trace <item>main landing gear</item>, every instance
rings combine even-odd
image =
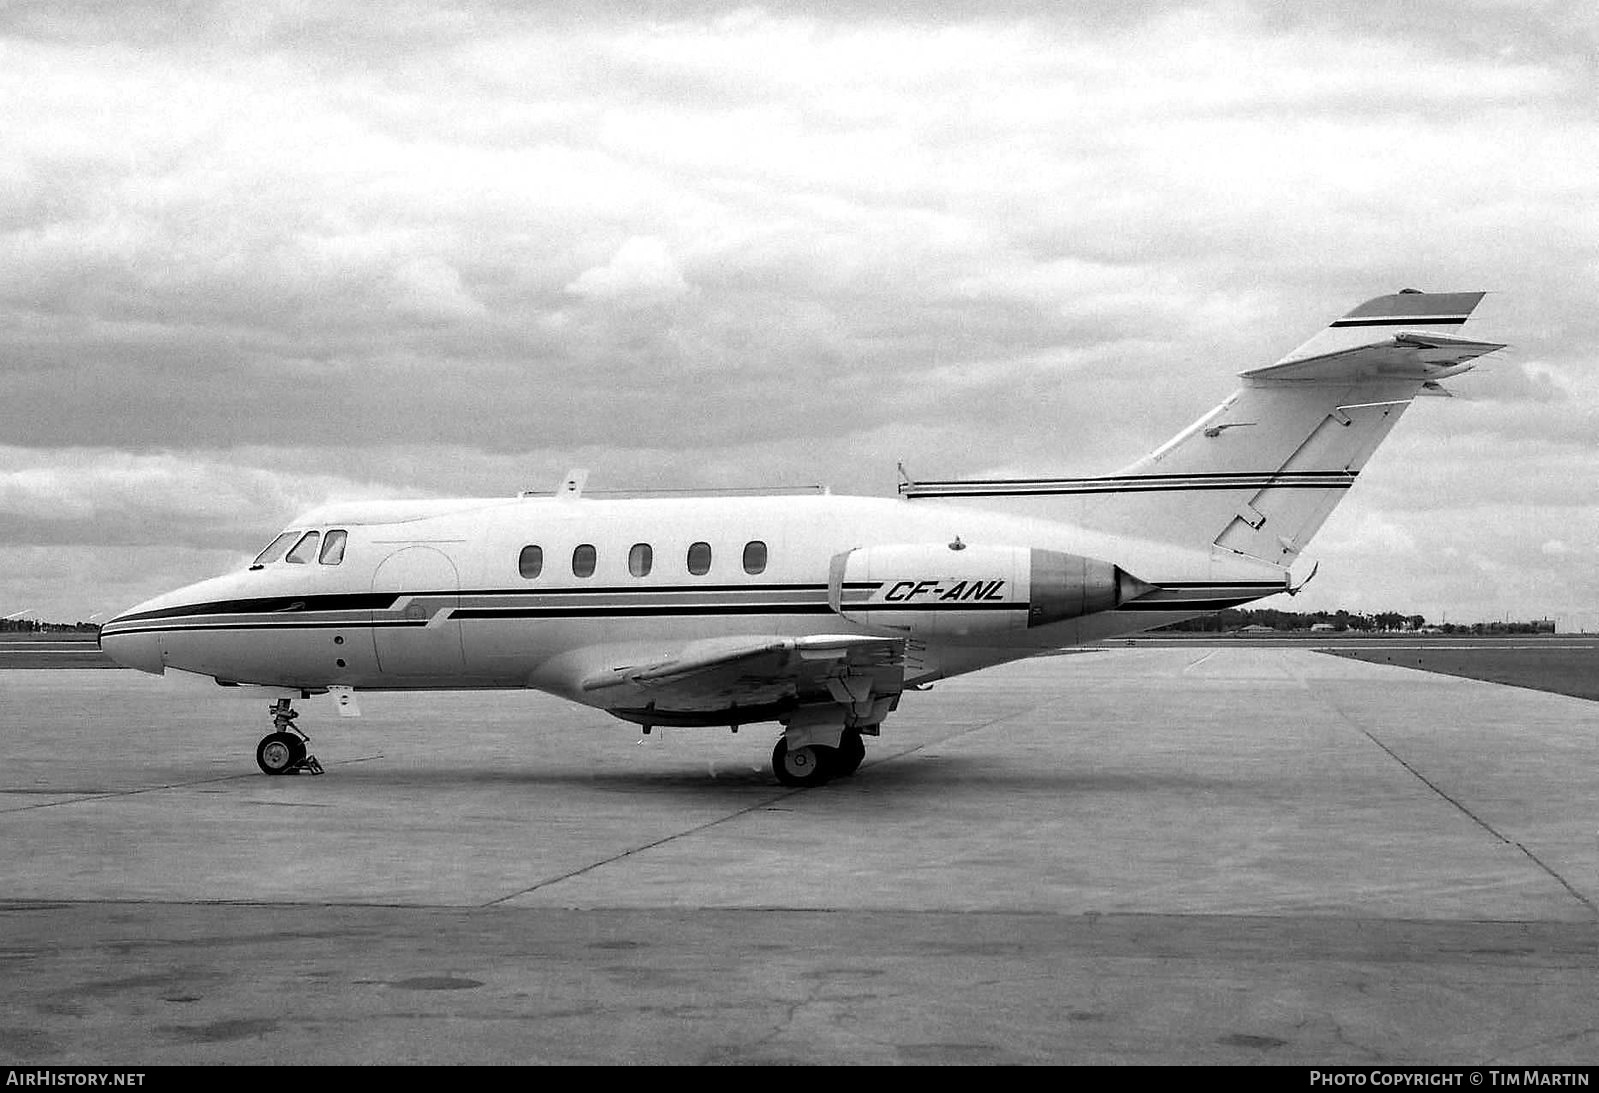
[[[256,760],[261,770],[268,775],[294,774],[303,772],[315,775],[323,774],[323,768],[314,756],[308,755],[309,738],[293,724],[299,713],[291,709],[291,699],[281,698],[269,709],[273,716],[274,731],[260,741],[256,750]]]
[[[780,783],[787,786],[808,787],[821,785],[833,778],[849,776],[858,769],[865,755],[865,747],[861,732],[855,729],[844,729],[837,749],[814,744],[790,749],[785,737],[780,737],[772,752],[772,769]]]

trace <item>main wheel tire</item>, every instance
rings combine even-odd
[[[834,761],[833,776],[844,777],[854,774],[865,757],[865,744],[860,731],[846,729],[841,738]]]
[[[812,745],[790,750],[785,739],[779,739],[773,751],[772,762],[773,771],[780,783],[790,786],[803,787],[816,786],[825,783],[832,775],[834,749]]]
[[[262,739],[258,745],[256,757],[259,768],[268,775],[279,775],[291,773],[305,756],[305,747],[300,738],[289,733],[280,732],[270,734]]]

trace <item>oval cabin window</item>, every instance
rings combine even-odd
[[[651,546],[645,543],[634,544],[629,553],[628,563],[629,573],[635,577],[645,577],[650,573],[652,566],[652,558],[653,552]]]
[[[535,545],[528,545],[522,549],[519,556],[518,567],[520,576],[526,579],[533,579],[538,577],[542,570],[543,558],[542,547]]]
[[[767,565],[768,554],[767,545],[761,541],[752,541],[746,544],[743,554],[743,569],[747,574],[754,575],[764,572]]]
[[[596,548],[592,545],[584,544],[579,546],[574,550],[572,564],[574,577],[585,578],[592,576],[596,567]]]
[[[687,555],[687,565],[689,572],[693,575],[705,575],[711,567],[712,554],[710,544],[703,542],[695,542],[689,547]]]

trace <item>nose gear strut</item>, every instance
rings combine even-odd
[[[269,710],[273,716],[274,731],[262,739],[257,747],[256,758],[258,765],[263,772],[270,775],[294,774],[303,772],[315,775],[323,774],[323,768],[316,758],[308,754],[307,745],[311,739],[294,724],[299,714],[291,708],[291,699],[280,697]]]

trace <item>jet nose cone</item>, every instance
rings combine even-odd
[[[99,641],[101,650],[121,665],[157,675],[164,674],[165,666],[160,635],[149,631],[128,633],[108,632],[102,630]]]

